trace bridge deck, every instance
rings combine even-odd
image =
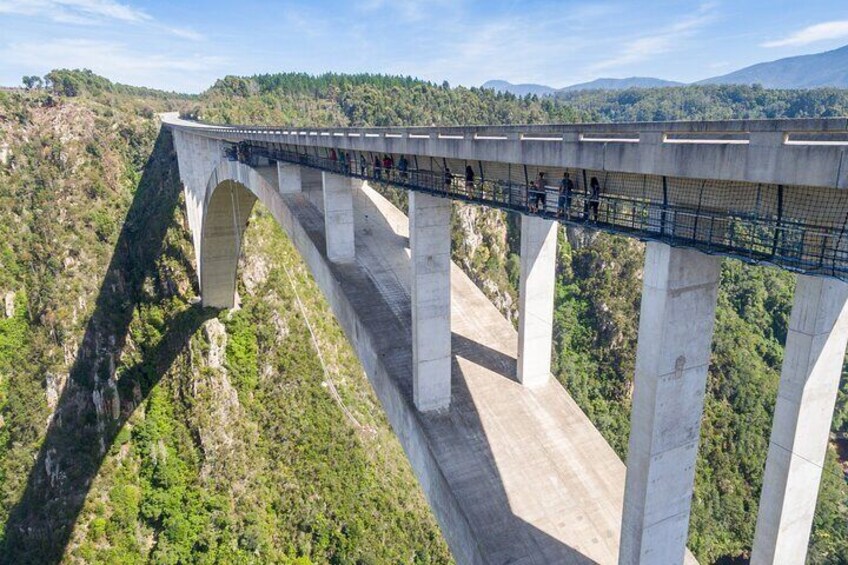
[[[420,426],[428,449],[450,491],[459,504],[485,563],[615,563],[617,555],[625,472],[625,466],[558,382],[530,391],[515,382],[517,332],[472,282],[454,264],[452,274],[453,394],[450,412],[420,415],[413,407],[408,226],[406,216],[367,186],[355,197],[356,265],[329,265],[332,275],[356,313],[356,330],[341,317],[347,333],[368,332],[379,361],[386,367],[391,383],[373,383],[407,452],[410,441],[402,425]],[[305,194],[284,196],[284,203],[307,234],[312,246],[324,254],[324,227],[320,192],[305,179]],[[384,387],[398,389],[404,407],[394,406]],[[398,426],[398,413],[404,424]]]

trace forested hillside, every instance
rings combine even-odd
[[[63,72],[49,76],[48,90],[0,93],[0,392],[0,563],[307,563],[449,563],[451,558],[402,452],[357,361],[295,251],[265,210],[257,210],[246,235],[247,259],[240,269],[240,307],[227,313],[201,309],[197,302],[192,248],[187,232],[171,136],[161,130],[153,112],[178,108],[185,98],[114,85],[89,73]]]
[[[457,88],[394,77],[284,74],[222,79],[191,108],[195,115],[213,122],[371,126],[536,123],[551,122],[848,116],[848,91],[831,89],[805,91],[769,90],[754,86],[710,86],[568,93],[555,98],[519,97],[490,90]],[[750,552],[794,285],[794,275],[773,268],[753,267],[731,260],[724,260],[691,523],[689,546],[702,563],[742,561]],[[622,458],[626,458],[644,246],[634,240],[572,229],[561,230],[555,318],[554,372]],[[453,257],[504,312],[515,320],[519,237],[516,219],[502,212],[455,204]],[[848,562],[848,490],[833,448],[825,469],[809,557],[811,563]],[[834,419],[834,431],[847,431],[846,383]],[[387,187],[395,202],[404,203],[403,195]]]
[[[360,367],[294,250],[264,210],[256,211],[247,234],[247,252],[239,271],[240,307],[230,312],[205,311],[197,305],[193,262],[170,137],[159,132],[154,112],[171,109],[221,122],[333,125],[483,124],[752,117],[848,115],[848,93],[839,90],[771,91],[755,87],[714,86],[577,93],[539,100],[396,77],[292,74],[224,78],[200,97],[183,97],[114,85],[89,73],[62,71],[31,92],[0,92],[0,374],[0,562],[147,562],[446,563],[451,557]],[[793,288],[792,274],[727,260],[724,264],[689,544],[703,564],[743,559],[750,548]],[[644,246],[636,241],[571,228],[560,233],[555,323],[555,373],[619,454],[626,456]],[[498,211],[455,205],[453,256],[507,316],[515,316],[519,236],[516,218]],[[848,562],[848,492],[833,450],[825,471],[810,555],[811,563]],[[848,432],[848,411],[843,393],[833,426]]]

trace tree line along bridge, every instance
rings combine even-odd
[[[200,124],[167,113],[162,121],[174,134],[204,305],[232,307],[242,236],[255,200],[262,200],[293,240],[353,345],[406,452],[456,559],[462,563],[675,563],[695,561],[685,548],[722,256],[775,265],[798,274],[752,552],[752,563],[804,563],[848,334],[848,162],[848,119],[838,119],[430,128],[289,128]],[[558,221],[647,240],[627,468],[550,374],[557,226]],[[518,334],[450,260],[450,200],[500,208],[522,214]],[[409,220],[367,185],[375,179],[409,191]],[[566,192],[559,190],[563,172],[571,179]],[[393,169],[374,165],[391,155]]]

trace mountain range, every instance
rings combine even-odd
[[[777,88],[796,89],[824,87],[848,88],[848,45],[834,50],[815,54],[791,57],[752,65],[724,75],[708,78],[691,84],[760,84],[767,88]],[[514,84],[501,80],[493,80],[485,82],[482,87],[523,96],[533,94],[540,96],[583,90],[619,90],[631,88],[649,88],[681,86],[686,84],[650,77],[630,77],[621,79],[613,78],[601,78],[588,82],[576,84],[557,89],[549,86],[537,84]]]

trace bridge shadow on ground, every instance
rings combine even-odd
[[[517,375],[517,359],[498,350],[468,338],[456,332],[452,332],[452,351],[455,356],[461,357],[511,381],[518,382]]]
[[[196,280],[189,259],[168,243],[166,233],[176,224],[181,188],[170,132],[161,130],[123,224],[85,332],[40,450],[29,474],[24,492],[6,522],[0,557],[1,564],[56,563],[62,559],[90,488],[117,435],[138,406],[169,369],[197,329],[216,312],[197,306],[185,306],[175,309],[165,304],[175,292],[172,283],[158,266],[157,259],[163,253],[171,254],[189,273],[190,281]],[[158,304],[171,310],[163,322],[164,333],[156,343],[134,343],[139,350],[134,363],[122,369],[120,378],[115,381],[115,367],[119,367],[134,313],[139,307]],[[145,291],[146,280],[152,284],[156,292]]]
[[[399,288],[408,284],[409,257],[405,247],[408,243],[393,230],[391,222],[375,213],[373,207],[357,195],[357,263],[342,265],[326,262],[324,223],[320,204],[314,194],[284,195],[283,201],[306,236],[295,241],[309,241],[310,248],[300,249],[305,257],[321,255],[335,284],[339,284],[356,317],[336,313],[353,344],[362,339],[356,334],[363,329],[370,334],[369,341],[387,376],[368,374],[387,414],[412,461],[417,458],[408,451],[429,451],[435,459],[439,476],[444,477],[451,494],[430,493],[430,504],[441,521],[447,512],[449,523],[441,522],[447,536],[479,555],[484,563],[559,564],[589,564],[597,561],[549,533],[570,529],[581,532],[593,530],[583,511],[552,517],[550,511],[534,505],[547,497],[536,496],[529,509],[515,485],[523,482],[528,490],[555,489],[556,480],[536,481],[532,461],[506,460],[509,450],[520,444],[513,433],[505,440],[496,428],[511,425],[515,431],[523,422],[505,422],[491,416],[498,408],[489,401],[481,401],[481,390],[494,387],[507,392],[498,400],[508,403],[523,394],[531,394],[515,383],[516,367],[515,358],[456,332],[452,334],[453,354],[452,404],[449,411],[421,414],[414,409],[412,388],[411,311],[408,289]],[[586,548],[615,533],[610,531],[587,535]],[[450,507],[446,498],[456,498],[461,508],[458,516]],[[463,537],[461,521],[468,521],[472,539]],[[439,483],[426,469],[424,483]],[[566,510],[574,509],[575,504],[560,506]],[[427,446],[418,443],[422,433]],[[386,377],[394,383],[386,387]]]

